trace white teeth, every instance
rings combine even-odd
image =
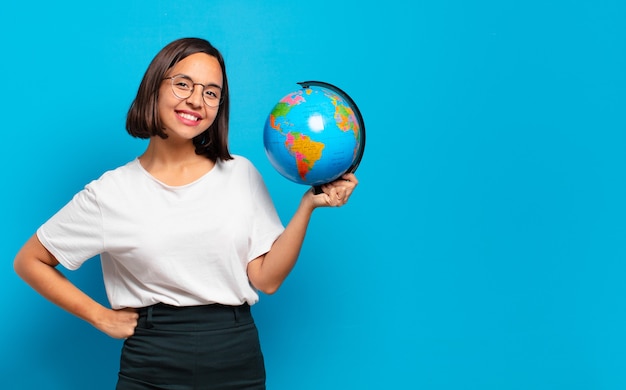
[[[185,119],[197,121],[200,119],[197,117],[189,114],[183,113],[179,113],[178,115]]]

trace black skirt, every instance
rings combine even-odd
[[[135,390],[158,389],[176,390],[243,389],[258,390],[265,389],[265,367],[257,330],[248,305],[237,306],[213,305],[181,307],[158,304],[148,307],[139,309],[139,319],[135,334],[126,340],[122,350],[117,390]]]

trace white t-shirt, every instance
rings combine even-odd
[[[214,303],[237,305],[247,302],[254,305],[260,297],[248,280],[246,269],[248,262],[267,252],[284,229],[260,174],[248,160],[237,155],[233,160],[218,161],[212,170],[196,181],[183,186],[169,186],[152,177],[136,159],[123,166],[108,172],[90,183],[56,214],[38,229],[37,237],[65,268],[75,270],[85,261],[100,254],[106,291],[112,308],[143,307],[160,302],[178,306],[189,306]]]

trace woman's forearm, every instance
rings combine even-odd
[[[21,278],[45,298],[74,315],[96,326],[99,317],[104,307],[95,301],[75,286],[60,272],[55,268],[58,262],[43,246],[39,241],[36,236],[32,236],[18,253],[14,262],[14,269]]]
[[[114,338],[126,338],[132,335],[136,326],[138,315],[135,310],[130,308],[118,310],[113,310],[105,307],[91,298],[67,279],[56,267],[59,263],[56,259],[40,242],[34,234],[17,254],[14,263],[14,268],[17,274],[21,277],[34,289],[44,297],[68,312],[86,321],[102,332]]]

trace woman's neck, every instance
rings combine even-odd
[[[158,137],[152,137],[146,150],[139,158],[139,160],[143,168],[158,180],[168,185],[177,186],[188,184],[198,179],[210,171],[216,163],[203,155],[195,154],[195,147],[192,142],[181,144],[175,144],[162,139]]]

